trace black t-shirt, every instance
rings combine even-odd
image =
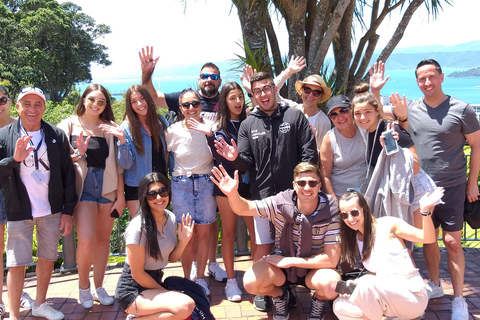
[[[381,120],[378,127],[378,132],[376,135],[376,131],[369,132],[368,139],[368,146],[367,159],[370,164],[373,169],[377,162],[380,153],[382,149],[381,145],[379,140],[382,133],[387,131],[387,124],[391,122],[385,120]],[[414,145],[413,141],[409,133],[397,124],[394,124],[394,129],[399,135],[398,145],[403,148],[408,148]],[[372,143],[375,138],[375,144]],[[371,163],[370,161],[370,157],[372,157]],[[373,153],[372,150],[372,144],[373,146]]]
[[[86,161],[88,167],[91,167],[105,169],[106,164],[106,160],[109,154],[109,150],[107,142],[105,138],[101,137],[91,136],[86,153],[87,156]],[[70,142],[73,147],[76,148],[75,143],[77,139],[76,135],[71,136]],[[84,140],[88,137],[84,136]]]
[[[166,177],[168,177],[166,170],[166,160],[163,156],[162,152],[163,146],[161,142],[159,145],[159,150],[157,150],[154,146],[154,142],[153,138],[151,138],[152,150],[152,171],[155,172],[161,173]]]
[[[202,112],[201,116],[213,121],[215,118],[218,107],[219,94],[212,98],[203,97],[200,93],[200,100],[202,104]],[[177,121],[178,117],[179,109],[179,99],[181,92],[175,92],[173,93],[169,93],[165,94],[165,97],[168,108],[170,114],[167,119],[170,125]],[[173,110],[174,114],[171,113]]]

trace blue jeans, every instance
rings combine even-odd
[[[112,201],[106,198],[102,197],[103,179],[104,169],[92,167],[88,167],[87,175],[84,181],[84,185],[83,189],[82,194],[79,201],[84,201],[95,202],[101,204],[111,203]]]
[[[172,177],[172,204],[177,223],[181,223],[182,215],[189,213],[196,224],[201,225],[211,224],[216,221],[217,217],[216,210],[217,207],[213,192],[214,183],[210,179],[211,175],[207,174],[201,175],[192,175],[191,177],[183,176],[178,176]]]

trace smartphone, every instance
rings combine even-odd
[[[355,284],[351,283],[348,285],[347,286],[346,281],[340,280],[336,282],[338,283],[337,284],[335,290],[337,293],[342,294],[347,294],[351,295],[353,292],[356,286]]]
[[[113,218],[118,218],[120,217],[119,212],[115,209],[111,212],[110,216]]]
[[[386,154],[389,155],[393,154],[399,151],[399,149],[398,144],[396,140],[393,136],[393,130],[388,130],[384,132],[383,131],[382,135],[384,138],[384,142]]]

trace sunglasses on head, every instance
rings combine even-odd
[[[339,213],[338,215],[340,219],[345,220],[348,218],[349,214],[353,217],[355,217],[359,216],[360,212],[357,210],[355,209],[349,212],[345,212],[345,211]]]
[[[0,97],[0,105],[4,105],[8,103],[7,102],[11,99],[10,98],[6,97]]]
[[[43,95],[45,95],[44,94],[43,90],[37,87],[30,86],[26,86],[22,88],[21,87],[20,93],[37,92]]]
[[[300,187],[305,187],[307,183],[311,188],[315,188],[319,183],[318,181],[314,180],[307,180],[309,181],[303,180],[298,180],[294,182]]]
[[[159,194],[161,198],[165,198],[168,197],[169,193],[168,189],[165,187],[163,187],[158,190],[151,190],[146,193],[146,197],[148,201],[153,201],[157,199],[157,198]]]
[[[96,99],[92,97],[87,97],[87,101],[92,104],[96,104],[101,107],[106,106],[106,100],[102,99]]]
[[[349,107],[343,107],[337,112],[332,112],[329,114],[329,118],[332,120],[335,120],[339,114],[343,114],[344,115],[349,113],[350,109]]]
[[[318,97],[323,94],[323,91],[317,89],[315,90],[307,86],[303,86],[303,92],[307,95],[311,94],[312,93],[314,97]]]
[[[201,102],[197,100],[195,100],[191,102],[183,102],[181,105],[185,108],[189,108],[191,106],[194,108],[200,107],[201,106]]]
[[[216,74],[212,74],[204,73],[200,75],[200,78],[203,80],[207,80],[209,78],[214,81],[219,79],[220,77],[220,76]]]

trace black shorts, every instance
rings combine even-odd
[[[465,196],[466,184],[465,183],[453,187],[445,188],[445,192],[442,200],[446,203],[435,206],[432,216],[432,220],[434,224],[435,228],[442,227],[442,230],[453,232],[462,230],[463,226],[464,218],[463,219]]]
[[[131,274],[131,270],[129,265],[125,262],[122,272],[121,276],[119,278],[115,292],[115,298],[121,309],[125,311],[136,299],[143,291],[149,289],[143,287],[136,282],[133,278]],[[162,278],[163,276],[163,270],[145,270],[156,282],[163,286]]]
[[[133,201],[138,200],[138,187],[127,186],[125,183],[124,187],[125,199],[127,201]]]
[[[306,284],[305,279],[306,281],[306,276],[304,277],[297,277],[297,281],[294,283],[288,281],[287,277],[287,273],[285,268],[281,268],[281,269],[284,274],[286,279],[284,284],[281,286],[299,285],[300,285],[308,289],[309,289]],[[307,269],[307,275],[311,270],[313,269]]]

